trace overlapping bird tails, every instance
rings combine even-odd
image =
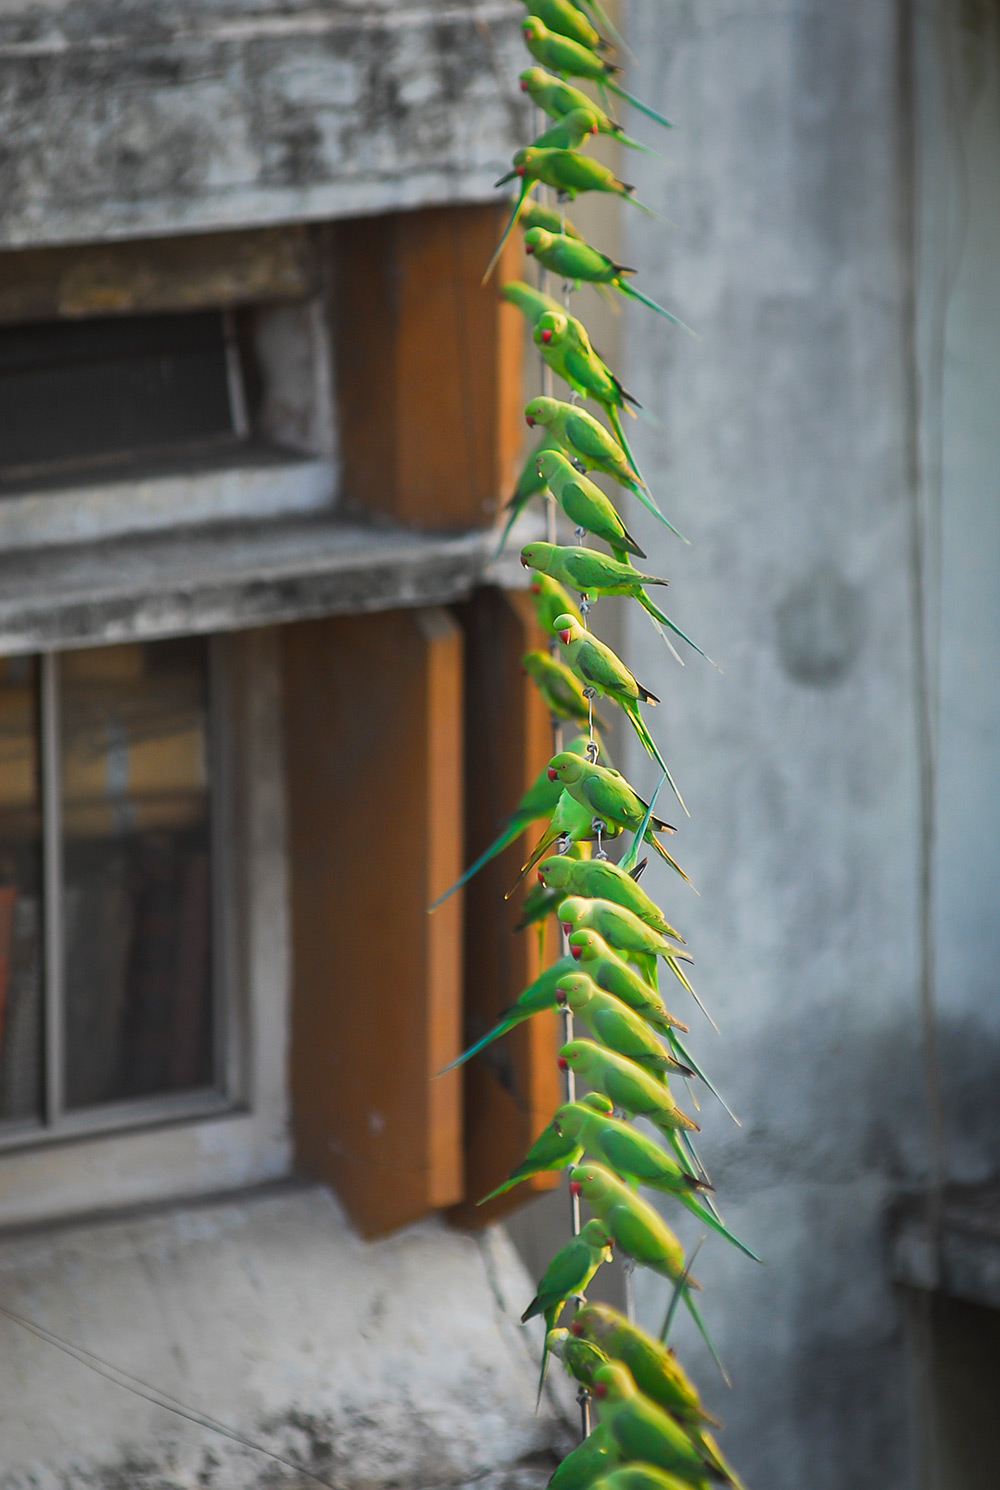
[[[605,78],[602,84],[648,117],[665,127],[671,129],[675,127],[668,119],[650,106],[643,103],[611,79]]]
[[[622,707],[632,724],[641,743],[646,751],[659,765],[676,798],[686,815],[690,815],[682,796],[663,758],[638,710],[638,705],[631,701],[622,702]]]
[[[648,805],[639,826],[627,851],[619,862],[619,867],[626,873],[631,874],[637,865],[639,853],[649,827],[658,795],[666,775],[665,770],[653,792]]]
[[[724,1225],[708,1208],[704,1206],[692,1195],[677,1193],[675,1198],[690,1211],[718,1234],[724,1237],[751,1259],[757,1262],[762,1261],[758,1254]]]
[[[637,462],[628,442],[617,406],[610,403],[603,405],[609,421],[616,437],[623,450],[630,465],[639,481],[643,481]]]
[[[653,619],[666,627],[687,644],[721,673],[721,668],[680,628],[663,612],[650,599],[644,590],[640,590],[635,597],[642,606]]]
[[[623,294],[638,301],[662,315],[688,334],[694,337],[696,333],[680,319],[623,279],[619,278],[616,285]]]
[[[671,1031],[668,1037],[669,1042],[675,1050],[679,1058],[692,1069],[695,1074],[715,1097],[737,1126],[743,1126],[740,1121],[702,1069],[690,1054],[681,1040]]]

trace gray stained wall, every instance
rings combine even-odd
[[[3,4],[0,20],[0,247],[134,237],[279,221],[326,219],[405,207],[486,198],[515,145],[521,108],[516,76],[521,63],[517,7],[491,0],[478,5],[275,5],[243,3],[120,4],[113,0],[74,0],[61,4]]]
[[[988,231],[996,203],[995,6],[926,8],[918,33],[920,96],[908,97],[906,6],[797,0],[779,7],[636,0],[630,14],[634,90],[682,125],[665,145],[671,161],[629,160],[641,196],[670,221],[652,224],[627,210],[626,262],[643,266],[642,285],[699,331],[695,343],[630,310],[624,332],[624,377],[656,418],[636,430],[637,451],[655,492],[694,546],[686,550],[637,514],[653,571],[670,575],[673,615],[725,668],[722,678],[692,656],[681,674],[637,613],[626,619],[626,656],[664,701],[651,722],[693,812],[672,845],[702,894],[699,900],[658,872],[655,886],[695,952],[697,982],[722,1030],[717,1037],[698,1016],[696,1050],[744,1122],[739,1130],[713,1105],[702,1106],[703,1144],[727,1220],[765,1256],[760,1269],[713,1240],[697,1258],[705,1311],[736,1384],[727,1394],[686,1322],[677,1333],[728,1428],[724,1444],[750,1485],[774,1490],[913,1487],[917,1482],[917,1402],[903,1300],[890,1284],[884,1245],[892,1199],[926,1184],[931,1157],[920,1006],[935,906],[922,895],[922,869],[929,861],[938,886],[937,1029],[943,1057],[947,1172],[968,1182],[995,1172],[997,1120],[995,793],[987,761],[996,754],[995,566],[987,565],[997,486],[996,239]],[[936,785],[941,851],[934,857],[921,776],[941,733]],[[641,1317],[658,1326],[666,1303],[661,1287],[639,1274]],[[940,470],[921,458],[934,414],[946,421]],[[926,218],[910,259],[910,188],[919,183]],[[626,765],[641,786],[652,786],[655,770],[633,746]],[[931,267],[925,229],[952,223]],[[920,672],[918,571],[928,656]],[[968,149],[954,134],[957,120],[970,128]],[[942,658],[940,711],[933,669]]]

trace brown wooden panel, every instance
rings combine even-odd
[[[0,323],[220,307],[264,301],[301,298],[314,292],[319,282],[319,259],[314,232],[302,225],[120,243],[0,252]]]
[[[336,225],[335,309],[338,387],[345,498],[351,504],[425,529],[489,526],[513,478],[522,440],[522,328],[517,310],[498,299],[497,284],[519,272],[521,246],[511,238],[496,276],[485,289],[480,280],[506,219],[502,207],[480,206],[425,209]]]
[[[551,753],[550,722],[533,686],[520,670],[520,656],[541,641],[526,595],[491,588],[478,591],[469,603],[458,608],[466,644],[466,862],[470,861],[495,837],[503,821]],[[458,1224],[482,1225],[521,1205],[535,1193],[559,1183],[557,1176],[538,1176],[482,1208],[475,1205],[514,1168],[559,1104],[561,1088],[556,1062],[556,1018],[554,1014],[536,1015],[465,1065],[466,1200],[450,1214]],[[465,1044],[471,1043],[493,1025],[498,1015],[537,974],[541,967],[535,931],[513,933],[520,909],[520,895],[504,900],[536,835],[529,833],[492,861],[468,885],[465,892]],[[556,955],[554,934],[548,935],[545,961]]]
[[[309,621],[286,628],[286,715],[293,937],[292,1092],[297,1164],[334,1187],[363,1234],[376,1236],[454,1201],[462,1194],[460,1074],[434,1075],[460,1048],[462,897],[429,918],[426,908],[435,890],[460,872],[463,777],[463,644],[461,630],[448,612],[432,608]]]

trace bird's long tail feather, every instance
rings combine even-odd
[[[670,867],[683,879],[690,884],[690,878],[669,853],[655,835],[650,832],[645,840]]]
[[[692,1267],[705,1238],[703,1237],[698,1240],[693,1249],[691,1256],[687,1261],[681,1274],[675,1283],[660,1335],[661,1342],[667,1344],[670,1332],[680,1298],[686,1287]]]
[[[522,178],[521,191],[504,231],[482,279],[481,284],[485,285],[489,279],[499,259],[505,244],[518,219],[534,183]]]
[[[701,1011],[718,1034],[719,1029],[694,987],[681,969],[676,958],[672,955],[667,955],[665,959],[675,976],[695,1001]]]
[[[603,78],[603,86],[609,89],[648,117],[659,123],[663,126],[671,129],[675,127],[668,119],[650,106],[646,105],[619,85],[609,78]]]
[[[645,749],[660,767],[685,814],[691,816],[682,796],[658,748],[652,738],[647,727],[639,714],[637,705],[632,704],[628,706],[622,704],[623,709],[632,724],[639,739]]]
[[[761,1258],[757,1253],[731,1231],[706,1207],[701,1204],[695,1196],[683,1193],[676,1193],[675,1197],[693,1214],[734,1245],[752,1260],[760,1264]]]
[[[507,519],[492,558],[497,558],[502,552],[514,524],[521,514],[526,503],[519,503],[515,504],[508,504],[510,514]]]
[[[428,909],[430,914],[456,891],[464,885],[488,862],[518,837],[524,828],[525,824],[515,822],[502,832],[484,852],[476,859],[450,887],[432,902]]]
[[[677,636],[691,647],[721,673],[722,669],[685,633],[662,612],[649,597],[643,589],[640,594],[635,597],[652,618],[669,629]]]
[[[681,320],[652,299],[622,279],[618,279],[617,284],[618,289],[625,295],[638,301],[662,315],[688,334],[694,337],[696,333]]]
[[[638,829],[633,837],[632,843],[619,863],[619,868],[626,873],[631,874],[637,863],[641,846],[647,832],[660,789],[666,777],[665,771],[654,790]]]
[[[634,61],[634,55],[628,45],[607,14],[599,0],[582,0],[582,8],[591,12],[591,18],[599,29],[607,33],[617,48]]]
[[[495,1040],[508,1032],[528,1016],[524,1014],[519,1014],[503,1020],[484,1036],[461,1054],[437,1072],[438,1077],[463,1064]]]
[[[639,480],[643,481],[637,462],[628,442],[617,406],[608,402],[603,406],[616,437],[624,452],[629,463]]]
[[[670,1044],[674,1048],[679,1059],[688,1065],[719,1102],[727,1113],[738,1127],[742,1126],[741,1122],[729,1106],[711,1081],[688,1051],[682,1041],[671,1032],[668,1038]]]
[[[534,866],[547,853],[548,849],[558,841],[559,834],[551,832],[551,827],[546,829],[526,862],[522,867],[514,884],[506,894],[504,899],[510,899],[517,889],[521,882]]]
[[[690,1282],[683,1287],[683,1296],[685,1304],[709,1351],[726,1385],[731,1387],[732,1382],[700,1312],[691,1295]]]

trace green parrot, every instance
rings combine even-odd
[[[555,1006],[557,985],[561,976],[575,969],[575,964],[571,956],[564,956],[547,968],[524,990],[491,1030],[437,1073],[441,1075],[463,1064],[491,1043],[536,1013]]]
[[[596,931],[611,947],[627,956],[628,960],[636,960],[635,954],[691,959],[689,954],[680,950],[631,911],[609,900],[579,896],[568,896],[558,907],[558,916],[568,937],[574,930],[587,929]]]
[[[562,311],[562,306],[554,298],[521,280],[512,280],[504,283],[500,290],[500,297],[518,308],[533,328],[539,317],[548,311]]]
[[[534,323],[533,339],[546,363],[579,395],[592,398],[601,405],[616,436],[634,470],[639,474],[637,463],[627,441],[619,411],[630,405],[641,408],[637,399],[625,389],[621,382],[595,351],[582,321],[563,310],[543,312]]]
[[[550,31],[539,17],[530,14],[521,24],[522,35],[529,50],[536,61],[564,77],[579,77],[593,81],[624,99],[649,117],[667,128],[672,128],[670,121],[650,107],[642,103],[613,80],[613,75],[622,69],[598,57],[594,52],[574,41]]]
[[[609,1357],[626,1365],[642,1394],[690,1426],[718,1423],[702,1407],[698,1393],[671,1349],[628,1320],[626,1316],[612,1306],[599,1302],[588,1302],[574,1315],[570,1328],[576,1337],[598,1345]]]
[[[571,1193],[582,1196],[596,1213],[615,1243],[627,1257],[666,1278],[675,1285],[675,1297],[679,1293],[724,1378],[729,1379],[691,1293],[699,1286],[686,1269],[683,1249],[679,1241],[654,1208],[608,1170],[597,1164],[584,1164],[575,1168],[570,1184]]]
[[[591,111],[596,118],[599,132],[615,139],[621,144],[652,154],[658,153],[626,134],[622,127],[582,91],[574,86],[553,76],[540,67],[532,67],[520,74],[520,87],[549,117],[557,120],[574,110],[583,108]],[[577,232],[568,233],[560,224],[556,213],[556,225],[538,220],[528,221],[525,213],[523,219],[528,227],[539,227],[552,232],[562,232],[574,238],[581,238]]]
[[[684,937],[665,920],[662,911],[634,878],[610,860],[574,860],[560,854],[547,859],[540,864],[538,874],[539,883],[552,891],[610,901],[630,911],[655,930],[684,946]]]
[[[561,752],[550,760],[547,770],[552,780],[559,780],[570,794],[608,824],[637,831],[642,825],[649,808],[619,772],[579,758],[576,753]],[[650,816],[643,839],[684,878],[688,878],[656,838],[656,832],[675,832],[674,828],[657,816]]]
[[[513,493],[504,505],[503,511],[508,515],[493,557],[497,557],[502,551],[513,526],[533,497],[545,495],[547,483],[538,468],[538,458],[548,450],[562,450],[558,440],[546,432],[527,458],[519,476]]]
[[[530,1147],[523,1161],[511,1173],[505,1181],[476,1204],[482,1205],[538,1173],[566,1168],[577,1162],[583,1152],[582,1142],[570,1142],[557,1131],[554,1117]],[[591,1092],[581,1097],[578,1104],[594,1115],[611,1115],[612,1107],[610,1100],[599,1093]]]
[[[581,1296],[601,1264],[612,1261],[611,1238],[600,1220],[593,1220],[586,1223],[582,1230],[557,1252],[548,1265],[538,1285],[536,1294],[520,1318],[523,1324],[540,1314],[544,1317],[547,1334],[556,1325],[563,1308],[571,1297]],[[545,1376],[548,1352],[545,1344],[542,1355],[538,1391],[540,1395]]]
[[[547,827],[520,872],[514,887],[504,897],[510,899],[521,880],[560,840],[566,844],[590,843],[600,836],[602,840],[612,838],[621,831],[613,828],[606,831],[603,822],[594,819],[580,803],[566,791],[560,799]]]
[[[521,658],[522,670],[532,679],[550,714],[559,719],[574,721],[588,727],[592,703],[584,696],[583,689],[575,674],[564,663],[540,650],[531,650]],[[596,712],[593,721],[602,723]]]
[[[699,1480],[683,1479],[654,1465],[633,1463],[611,1472],[594,1483],[593,1490],[709,1490],[709,1481],[703,1478]]]
[[[558,1060],[560,1069],[573,1071],[591,1087],[608,1097],[616,1106],[636,1116],[646,1117],[652,1124],[667,1135],[678,1129],[699,1131],[698,1125],[678,1107],[667,1086],[634,1062],[591,1041],[575,1038],[560,1049]]]
[[[580,9],[570,0],[523,0],[531,15],[537,16],[551,32],[567,38],[592,51],[606,48],[607,44]]]
[[[625,296],[636,300],[653,309],[686,331],[691,331],[681,320],[627,282],[625,276],[635,274],[635,270],[619,263],[575,237],[532,224],[524,234],[525,251],[546,269],[579,287],[580,282],[613,286]]]
[[[622,448],[603,426],[586,411],[572,404],[540,395],[529,402],[525,410],[525,419],[530,428],[539,424],[555,436],[572,459],[577,460],[586,470],[597,470],[612,477],[620,484],[633,492],[654,516],[666,525],[671,526],[640,477],[635,473]]]
[[[687,1032],[687,1027],[667,1010],[659,993],[635,972],[597,933],[590,930],[573,932],[569,939],[570,954],[598,987],[619,999],[673,1041],[677,1029]],[[685,1064],[692,1064],[685,1054]]]
[[[670,1194],[703,1222],[755,1261],[760,1261],[759,1256],[721,1222],[715,1214],[699,1201],[696,1192],[713,1188],[706,1180],[692,1174],[668,1155],[652,1140],[628,1124],[578,1104],[568,1104],[556,1112],[553,1124],[557,1132],[584,1145],[586,1154],[606,1166],[628,1184],[641,1184]]]
[[[431,904],[428,911],[433,911],[471,878],[489,861],[517,839],[535,821],[550,818],[558,806],[563,789],[548,772],[549,768],[544,767],[505,822],[499,834],[457,881]],[[585,754],[589,741],[589,736],[579,735],[568,744],[566,752]]]
[[[595,1370],[609,1359],[602,1350],[591,1342],[573,1335],[569,1329],[557,1328],[549,1332],[546,1343],[549,1353],[560,1359],[569,1375],[586,1387],[590,1387]]]
[[[593,136],[598,134],[598,123],[593,110],[588,107],[571,110],[547,128],[533,140],[531,149],[554,149],[577,150]],[[500,179],[496,184],[501,185],[512,176]]]
[[[643,1019],[620,1000],[602,990],[583,972],[561,977],[556,996],[558,1006],[567,1007],[587,1027],[594,1039],[608,1049],[634,1061],[658,1080],[665,1080],[667,1071],[690,1077],[694,1073],[670,1055]]]
[[[574,524],[606,542],[622,565],[628,564],[626,555],[630,553],[645,559],[645,553],[628,531],[619,513],[605,493],[587,477],[577,471],[559,448],[550,448],[536,454],[536,469],[566,515]]]
[[[556,617],[565,613],[573,615],[582,623],[583,618],[576,603],[565,588],[557,581],[539,572],[534,572],[532,576],[529,589],[536,618],[542,630],[549,636],[554,635],[553,623]]]
[[[547,1490],[587,1490],[592,1483],[620,1463],[621,1456],[617,1446],[607,1430],[597,1425],[587,1438],[567,1455],[558,1466],[549,1480]]]
[[[521,225],[525,228],[539,227],[547,231],[562,234],[571,239],[583,241],[582,235],[574,225],[566,219],[561,211],[546,206],[529,197],[522,208],[520,216]],[[595,110],[596,106],[580,92],[579,99],[583,107]],[[544,76],[549,76],[540,69],[535,69]],[[600,115],[597,122],[601,130]]]
[[[594,1391],[601,1425],[607,1427],[625,1460],[652,1465],[678,1477],[689,1486],[704,1485],[710,1471],[703,1451],[683,1425],[639,1391],[628,1369],[617,1360],[595,1371]]]
[[[639,701],[656,706],[658,698],[642,685],[609,647],[576,623],[570,615],[556,619],[556,633],[565,648],[567,660],[573,671],[599,695],[610,698],[622,708],[644,748],[661,768],[683,810],[689,815],[687,808],[663,758],[638,710]],[[522,552],[522,564],[534,546],[529,544]]]
[[[712,661],[696,644],[649,599],[644,587],[648,585],[666,586],[670,583],[667,579],[640,573],[627,562],[623,563],[596,550],[580,546],[558,545],[539,541],[530,545],[534,556],[531,567],[552,577],[587,597],[618,595],[635,599],[656,622],[665,626],[707,660]]]
[[[529,145],[518,150],[512,158],[512,174],[521,178],[522,191],[526,195],[538,181],[572,200],[579,194],[592,191],[610,194],[634,205],[648,215],[655,217],[656,213],[634,196],[635,186],[618,178],[612,170],[591,157],[570,149]],[[504,176],[497,184],[502,184],[511,177]]]

